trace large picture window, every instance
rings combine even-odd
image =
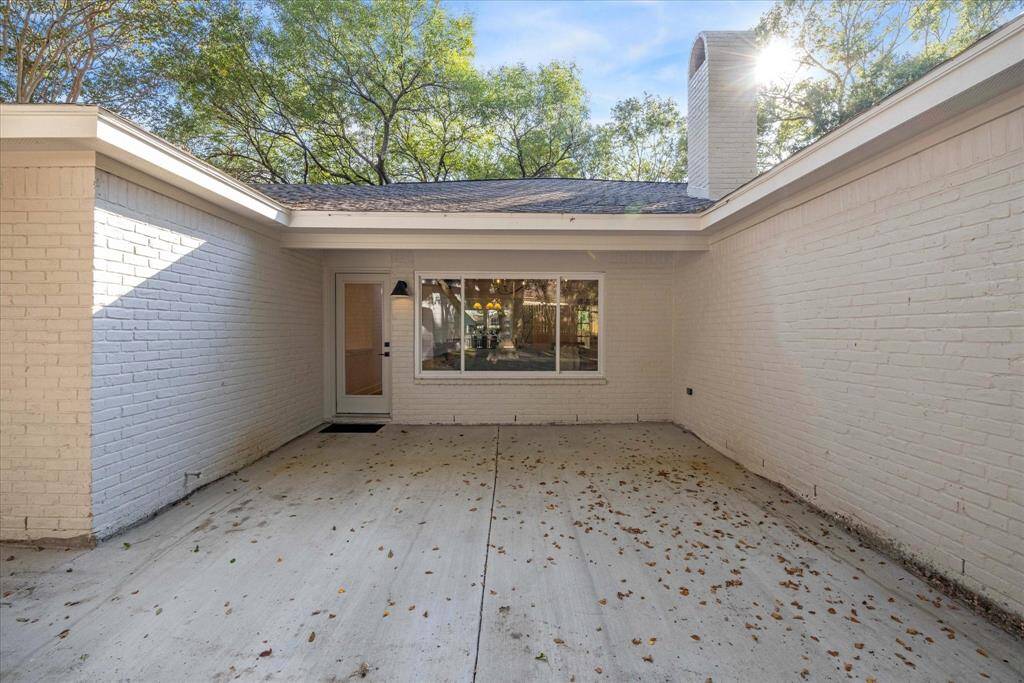
[[[573,374],[596,375],[602,370],[600,362],[600,312],[602,292],[602,276],[595,274],[513,274],[445,273],[417,276],[417,376],[508,376]]]

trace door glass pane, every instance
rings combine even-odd
[[[563,278],[561,282],[560,355],[560,370],[564,372],[573,371],[598,371],[598,366],[599,282],[595,280],[576,280]]]
[[[459,317],[461,313],[461,279],[422,279],[420,291],[420,347],[421,367],[422,371],[457,371],[461,369],[460,351],[461,347]]]
[[[383,395],[382,352],[382,287],[380,283],[363,283],[347,282],[344,286],[345,373],[345,394],[355,396]]]
[[[555,371],[555,313],[556,281],[544,279],[467,279],[464,335],[466,371]]]

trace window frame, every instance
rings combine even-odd
[[[555,272],[444,270],[440,271],[414,271],[414,304],[415,311],[413,336],[414,352],[414,379],[485,379],[605,379],[605,282],[604,273],[563,271]],[[465,284],[467,279],[552,279],[556,281],[556,299],[558,308],[556,312],[555,367],[554,371],[503,371],[469,370],[465,369],[465,317],[466,295]],[[421,320],[422,298],[421,287],[424,279],[446,279],[459,281],[461,296],[459,318],[460,352],[460,370],[440,370],[424,371],[422,367]],[[561,282],[562,278],[574,280],[597,280],[598,287],[598,366],[596,371],[578,370],[561,371]]]

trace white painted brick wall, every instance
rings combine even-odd
[[[1018,614],[1024,613],[1024,311],[1021,286],[1024,228],[1024,110],[1018,109],[912,155],[713,244],[710,253],[683,255],[677,289],[675,419],[742,464],[902,545],[906,550]]]
[[[320,422],[323,384],[321,254],[283,250],[276,239],[107,173],[99,171],[95,212],[93,366],[93,507],[96,535],[106,536],[180,498],[191,489],[238,469]],[[184,479],[188,472],[201,472],[201,477]]]
[[[94,171],[91,159],[71,165],[56,159],[51,166],[37,166],[25,156],[6,152],[0,176],[0,538],[7,540],[44,539],[87,539],[91,528],[89,446],[92,215],[94,191]]]
[[[436,250],[413,252],[332,252],[326,259],[328,297],[333,297],[332,273],[352,269],[378,269],[413,284],[413,271],[570,272],[605,272],[605,310],[601,312],[607,382],[567,380],[492,380],[485,383],[461,380],[415,380],[414,375],[414,299],[391,298],[392,384],[392,415],[396,421],[406,423],[467,423],[632,422],[671,419],[671,308],[675,255],[645,252],[477,252]]]

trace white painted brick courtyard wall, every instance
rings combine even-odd
[[[55,158],[52,166],[36,166],[27,155],[8,153],[0,177],[0,369],[0,539],[87,539],[91,529],[89,437],[92,222],[95,172],[90,157],[73,166]]]
[[[413,271],[568,272],[605,272],[605,309],[601,312],[607,381],[549,380],[417,380],[414,376],[414,299],[391,298],[392,384],[392,416],[398,423],[471,423],[629,422],[671,420],[671,288],[674,276],[675,255],[645,252],[482,252],[437,250],[413,252],[339,252],[329,255],[325,264],[329,274],[347,269],[379,269],[414,285]]]
[[[837,512],[903,546],[909,552],[1018,614],[1024,613],[1024,323],[1021,277],[1024,228],[1024,110],[1019,109],[959,134],[713,244],[710,253],[683,256],[679,279],[676,345],[676,420],[749,468],[782,483],[826,509]]]
[[[282,250],[277,238],[239,225],[110,174],[99,171],[95,217],[95,312],[93,343],[93,509],[96,533],[102,537],[175,501],[190,490],[241,467],[316,425],[321,420],[323,388],[320,253]]]

